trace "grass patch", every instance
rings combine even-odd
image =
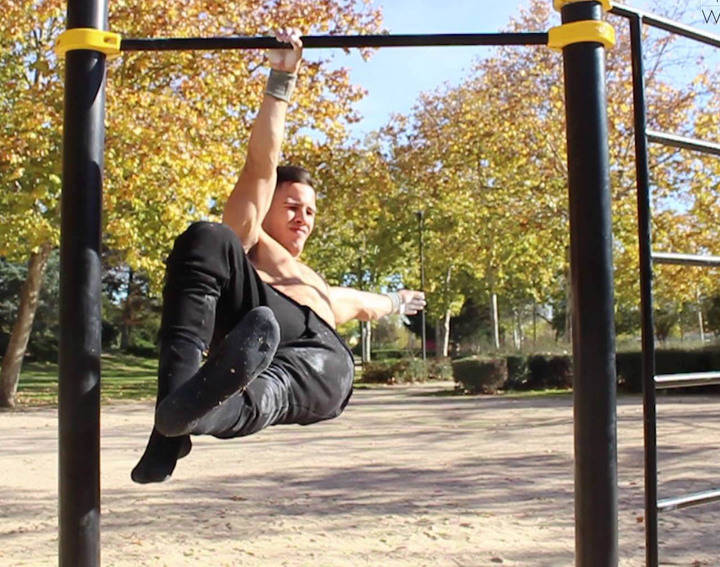
[[[117,354],[102,354],[101,359],[101,401],[126,400],[154,400],[156,393],[157,360],[153,358],[144,358],[131,355]],[[58,364],[47,362],[24,363],[18,386],[17,403],[22,406],[56,405],[58,400]]]

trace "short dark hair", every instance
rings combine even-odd
[[[277,176],[276,187],[285,182],[306,184],[313,188],[314,184],[311,175],[308,170],[300,166],[286,165],[286,166],[277,166]]]

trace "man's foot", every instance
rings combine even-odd
[[[175,437],[191,433],[201,418],[235,393],[245,388],[249,382],[269,366],[277,349],[280,339],[280,329],[273,313],[268,307],[260,306],[249,311],[242,320],[227,336],[206,362],[191,379],[161,402],[156,410],[155,425],[164,436]]]
[[[177,461],[190,453],[192,445],[189,435],[177,437],[166,437],[160,434],[157,430],[153,429],[145,451],[140,460],[131,473],[131,477],[134,482],[142,484],[161,482],[171,477]]]

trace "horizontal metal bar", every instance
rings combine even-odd
[[[707,267],[720,266],[720,256],[698,255],[672,253],[652,252],[652,258],[653,262],[659,264],[666,264],[687,265]]]
[[[693,150],[720,156],[720,144],[707,142],[700,140],[663,133],[655,131],[647,130],[646,133],[649,141],[674,147]]]
[[[644,24],[673,33],[716,47],[720,47],[720,35],[715,34],[676,22],[653,14],[645,11],[623,5],[615,4],[611,10],[612,14],[629,18],[635,15],[641,16]]]
[[[484,33],[372,35],[301,36],[304,48],[340,48],[385,47],[450,46],[497,45],[547,45],[548,35],[545,31],[529,33]],[[237,37],[179,38],[121,39],[120,51],[210,50],[233,49],[261,49],[290,47],[288,44],[282,43],[271,37]]]
[[[667,511],[704,504],[720,500],[720,488],[692,494],[684,496],[664,499],[657,501],[657,507],[658,511]]]
[[[683,387],[703,386],[705,385],[720,384],[720,371],[715,371],[711,372],[685,373],[659,375],[655,376],[655,384],[657,389],[663,389]]]

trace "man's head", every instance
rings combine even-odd
[[[262,225],[265,232],[283,246],[296,258],[301,254],[308,236],[314,227],[316,210],[316,197],[311,176],[308,171],[303,168],[295,166],[279,166],[277,170],[277,179],[276,188],[270,208],[263,221]]]

